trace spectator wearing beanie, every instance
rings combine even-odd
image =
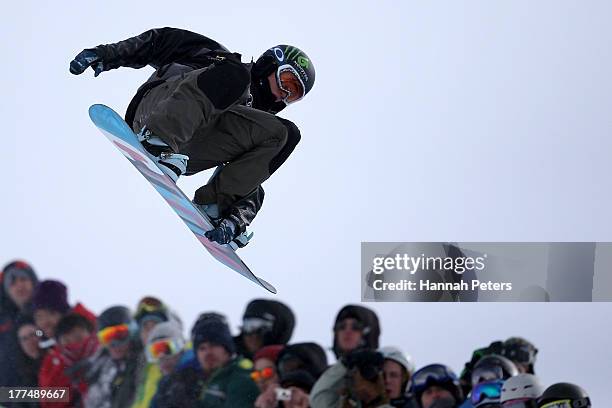
[[[156,407],[191,408],[199,406],[210,408],[252,408],[259,391],[256,385],[250,377],[250,361],[243,359],[236,354],[235,346],[226,319],[219,318],[220,314],[209,312],[199,317],[191,331],[193,348],[195,355],[191,360],[183,363],[167,379],[169,389],[163,394],[173,396],[169,401],[156,399]]]
[[[34,288],[38,282],[36,274],[30,265],[22,261],[13,261],[4,267],[0,276],[0,386],[10,386],[23,385],[18,382],[15,373],[18,358],[21,354],[15,331],[15,323],[21,315],[27,312],[34,293]]]
[[[68,295],[66,286],[61,281],[51,280],[46,280],[39,283],[35,290],[32,302],[32,308],[35,324],[42,330],[44,335],[50,339],[54,337],[56,327],[62,317],[70,312],[82,315],[95,325],[96,319],[95,315],[79,303],[72,309],[68,302]]]
[[[155,394],[158,383],[162,376],[159,365],[148,361],[145,352],[144,346],[137,358],[136,369],[136,390],[134,402],[130,408],[145,408],[149,407],[152,399]],[[146,346],[150,334],[155,327],[161,323],[169,321],[170,317],[170,312],[166,305],[158,298],[151,296],[146,296],[138,302],[134,318],[138,326],[139,337],[142,345]]]
[[[195,328],[193,342],[193,347],[204,376],[206,382],[202,390],[200,400],[201,405],[208,407],[247,408],[252,408],[259,391],[256,385],[250,377],[250,371],[240,366],[239,361],[235,354],[235,348],[234,341],[227,325],[217,320],[204,321],[204,322]]]

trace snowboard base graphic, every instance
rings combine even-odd
[[[207,239],[203,233],[214,228],[208,217],[197,209],[191,201],[182,191],[148,156],[132,130],[122,118],[114,111],[105,105],[96,104],[89,107],[89,115],[92,121],[113,144],[154,187],[193,233],[198,240],[215,259],[255,283],[261,286],[272,293],[276,293],[274,286],[254,274],[229,245],[220,245]]]

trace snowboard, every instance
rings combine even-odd
[[[135,134],[121,116],[105,105],[96,104],[89,107],[89,116],[93,122],[110,141],[134,166],[157,191],[193,233],[197,239],[216,260],[272,293],[276,293],[274,286],[255,275],[236,253],[229,244],[221,245],[211,241],[204,235],[206,231],[212,230],[214,227],[207,215],[198,210],[192,202],[174,182],[158,166],[147,154]]]

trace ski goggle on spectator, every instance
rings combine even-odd
[[[535,354],[532,349],[526,346],[512,345],[504,348],[502,354],[509,359],[520,363],[529,364],[533,363],[535,358]]]
[[[589,399],[585,399],[575,400],[573,401],[568,399],[549,402],[544,404],[539,407],[542,408],[585,408],[590,407],[590,403]]]
[[[305,95],[305,86],[300,76],[294,67],[288,64],[279,66],[276,72],[276,80],[279,88],[287,94],[283,99],[283,102],[287,105],[301,100]]]
[[[136,315],[143,313],[149,312],[164,311],[166,310],[165,306],[157,299],[150,297],[145,297],[140,303],[136,312]]]
[[[538,408],[537,405],[537,401],[533,399],[529,398],[520,398],[522,399],[517,399],[510,401],[503,402],[501,406],[504,408]]]
[[[273,322],[264,319],[258,318],[245,318],[241,327],[241,331],[246,334],[250,334],[270,330],[273,328]]]
[[[490,365],[476,368],[473,373],[471,379],[471,383],[473,387],[480,383],[489,381],[502,380],[504,377],[504,373],[502,367],[497,365]]]
[[[272,378],[274,376],[275,372],[274,368],[272,367],[266,367],[260,370],[253,370],[250,374],[251,379],[256,382]]]
[[[453,383],[457,380],[456,376],[452,375],[445,366],[438,364],[434,364],[423,368],[416,372],[413,377],[413,387],[417,392],[425,390],[428,386],[432,385],[449,383],[449,382]]]
[[[147,360],[152,363],[158,362],[161,358],[176,355],[182,351],[182,345],[180,342],[173,339],[162,339],[151,343],[147,345],[146,352]]]
[[[122,324],[120,325],[110,326],[100,330],[97,334],[99,342],[104,346],[108,346],[121,345],[129,339],[130,335],[130,327],[126,324]]]
[[[477,385],[472,389],[471,398],[471,404],[476,405],[484,399],[488,399],[499,400],[501,396],[501,392],[503,384],[503,381],[493,381],[489,382],[481,383]]]

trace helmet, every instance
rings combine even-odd
[[[406,377],[402,384],[402,389],[406,389],[410,383],[410,378],[415,370],[415,366],[413,361],[411,357],[403,353],[399,348],[391,346],[387,346],[379,349],[378,351],[382,354],[385,360],[389,360],[393,361],[397,363],[404,368]]]
[[[519,373],[517,367],[511,361],[504,357],[496,354],[491,354],[480,359],[475,365],[472,374],[472,387],[473,387],[481,382],[496,380],[505,380],[518,374]]]
[[[472,390],[470,398],[472,405],[476,408],[492,406],[493,407],[499,407],[502,388],[504,381],[502,380],[494,380],[492,381],[487,381],[477,384]]]
[[[391,346],[386,346],[377,350],[383,355],[384,359],[386,359],[394,361],[401,365],[405,369],[409,375],[413,374],[415,370],[415,366],[414,362],[410,356],[404,354],[399,348]]]
[[[315,70],[311,60],[305,53],[296,47],[288,45],[277,45],[270,48],[263,53],[252,66],[251,71],[251,94],[253,98],[251,106],[257,109],[277,113],[281,110],[288,104],[296,101],[302,98],[312,89],[315,78]],[[281,80],[281,74],[288,71],[293,73],[298,80],[303,91],[303,93],[296,98],[289,100],[291,92],[288,95],[282,102],[276,102],[274,97],[271,92],[267,77],[274,73],[279,87],[288,93]]]
[[[275,69],[277,70],[287,65],[291,67],[293,72],[297,75],[304,88],[304,95],[308,93],[312,88],[315,80],[315,69],[309,57],[302,51],[296,47],[288,45],[277,45],[270,48],[259,57],[257,61],[259,61],[263,58],[268,57],[269,61],[274,61]],[[270,71],[268,75],[273,72],[275,71]]]
[[[419,402],[424,391],[431,386],[436,385],[447,389],[453,396],[457,402],[462,401],[463,399],[463,394],[456,374],[447,366],[440,364],[431,364],[420,369],[415,372],[412,378],[411,391]]]
[[[145,320],[153,319],[159,322],[164,322],[169,320],[169,313],[167,307],[163,304],[161,300],[151,296],[146,296],[140,300],[137,306],[137,310],[134,316],[134,318],[139,326],[143,324]]]
[[[502,388],[501,399],[502,403],[509,401],[522,400],[534,400],[540,397],[544,391],[544,388],[537,377],[531,374],[518,374],[518,375],[510,378],[505,381]]]
[[[123,324],[130,326],[134,326],[134,321],[132,318],[130,310],[126,307],[122,306],[114,306],[107,309],[98,317],[97,322],[98,330],[100,331],[108,327],[115,326]]]
[[[590,408],[591,404],[590,399],[585,390],[575,384],[567,383],[557,383],[548,387],[544,392],[538,402],[538,406],[542,408]]]
[[[525,339],[520,337],[512,337],[503,342],[502,351],[502,355],[514,362],[520,364],[528,366],[528,372],[532,374],[534,373],[534,366],[538,349],[531,343]]]

